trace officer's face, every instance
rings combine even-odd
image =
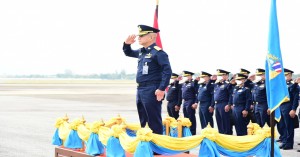
[[[209,76],[205,76],[202,78],[206,81],[205,82],[209,81],[210,76],[209,78]]]
[[[222,76],[223,80],[227,80],[228,79],[228,75],[227,74],[223,74]]]
[[[150,32],[149,34],[141,35],[138,37],[139,44],[143,46],[148,45],[149,42],[151,42],[151,38],[153,37],[150,36]]]
[[[285,75],[286,80],[288,81],[292,79],[292,75],[289,73]]]

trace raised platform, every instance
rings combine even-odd
[[[55,157],[93,157],[95,156],[88,155],[82,152],[60,147],[56,147],[55,150]],[[196,155],[188,154],[182,153],[184,154],[180,154],[171,156],[157,155],[154,156],[156,157],[197,157]],[[135,155],[128,153],[126,153],[126,157],[132,157]],[[104,155],[96,156],[97,157],[106,157],[106,154],[102,154]]]

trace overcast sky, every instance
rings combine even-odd
[[[136,73],[137,59],[126,57],[122,51],[122,43],[129,34],[137,33],[139,24],[153,25],[153,19],[156,1],[152,0],[50,0],[2,0],[0,4],[0,74],[51,74],[62,73],[65,69],[69,69],[78,74],[105,73],[119,71],[123,69],[131,73]],[[160,0],[159,13],[159,24],[161,31],[161,36],[164,50],[168,53],[173,71],[178,73],[184,70],[195,72],[206,71],[213,74],[218,67],[236,73],[241,68],[245,68],[253,72],[258,68],[264,68],[265,58],[267,52],[270,0]],[[299,58],[300,34],[300,0],[278,0],[277,7],[281,45],[284,67],[291,69],[300,74]],[[131,46],[139,49],[138,42]]]

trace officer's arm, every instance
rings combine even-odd
[[[229,98],[229,104],[232,105],[233,105],[233,95],[234,89],[236,85],[234,84],[229,83],[228,85],[227,83],[227,89],[229,93],[230,97]]]
[[[248,89],[246,89],[245,93],[246,91],[246,104],[245,109],[246,111],[250,111],[250,107],[252,102],[252,98],[251,91],[248,87]]]
[[[164,91],[167,86],[168,86],[169,82],[169,81],[171,77],[172,72],[170,63],[168,57],[168,56],[165,52],[161,51],[159,51],[155,54],[157,54],[157,60],[159,65],[160,65],[162,73],[162,79],[160,85],[158,89],[162,91]]]
[[[180,89],[178,90],[178,104],[176,105],[181,106],[182,103],[182,89],[181,89],[181,85],[178,83],[178,88]],[[179,82],[179,81],[178,81]]]
[[[210,90],[211,98],[211,105],[210,106],[214,108],[215,103],[214,100],[214,86],[211,86]]]
[[[299,88],[295,87],[294,90],[293,94],[294,96],[293,104],[292,109],[292,110],[296,111],[299,104]],[[298,86],[298,84],[294,84],[297,86]]]
[[[233,99],[234,93],[233,92],[229,94],[229,103],[227,104],[232,105],[233,105]]]
[[[198,98],[197,100],[199,86],[198,81],[199,80],[194,80],[194,89],[196,100],[195,98],[195,103],[198,103]]]
[[[137,58],[139,57],[139,50],[133,50],[131,49],[131,45],[129,44],[125,44],[125,41],[123,44],[123,52],[124,52],[126,56]]]

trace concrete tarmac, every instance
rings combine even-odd
[[[54,146],[51,145],[52,136],[55,130],[54,125],[56,118],[64,116],[67,113],[71,121],[76,118],[80,118],[83,114],[88,123],[102,119],[107,120],[119,114],[129,122],[134,123],[139,123],[138,116],[135,104],[135,99],[136,85],[130,84],[0,84],[0,157],[11,157],[15,156],[36,157],[54,157]],[[282,156],[287,157],[300,157],[300,153],[295,152],[300,147],[296,144],[300,142],[300,129],[295,129],[295,141],[294,150],[281,150]],[[197,135],[201,132],[197,110],[196,116],[197,118]],[[166,102],[163,103],[163,117],[167,116],[166,106]],[[196,148],[190,152],[197,155],[199,148]]]

